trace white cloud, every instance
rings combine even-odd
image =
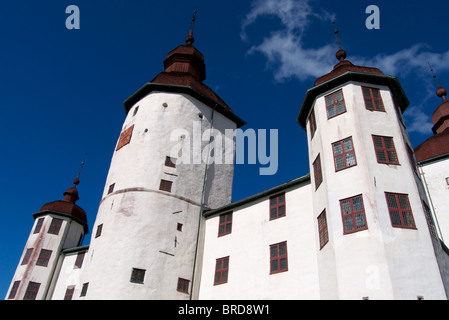
[[[249,42],[247,30],[250,25],[257,23],[257,19],[264,16],[276,17],[282,22],[282,28],[269,33],[259,44],[255,44],[249,49],[248,54],[260,53],[264,55],[268,62],[267,66],[273,70],[275,80],[281,82],[291,78],[296,78],[301,81],[314,79],[329,72],[335,64],[336,43],[325,44],[318,48],[304,47],[303,38],[313,20],[332,22],[336,16],[321,9],[312,8],[309,0],[255,0],[250,11],[242,23],[241,37],[244,41]],[[420,101],[414,103],[408,110],[405,117],[409,132],[428,134],[432,126],[430,118],[433,111],[426,110],[426,106],[435,104],[434,102],[436,88],[431,78],[428,64],[438,67],[438,72],[449,71],[449,50],[442,53],[432,52],[428,45],[420,43],[391,54],[382,53],[372,57],[351,56],[350,61],[355,64],[379,68],[386,74],[393,75],[419,82],[423,91]],[[416,77],[415,74],[428,74],[429,77]]]

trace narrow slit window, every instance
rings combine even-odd
[[[313,109],[312,111],[309,118],[309,124],[311,136],[311,140],[313,138],[317,128],[316,119],[315,114]]]
[[[103,227],[103,224],[99,225],[97,227],[95,238],[97,238],[101,236]]]
[[[326,213],[325,209],[319,216],[318,219],[319,238],[320,244],[320,249],[321,249],[328,243],[329,239],[327,222]]]
[[[321,165],[320,155],[318,155],[313,164],[314,173],[315,189],[317,190],[321,184],[323,180]]]

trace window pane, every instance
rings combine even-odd
[[[270,206],[276,206],[277,204],[277,198],[275,197],[273,198],[271,198],[270,201]]]
[[[279,247],[279,256],[283,256],[286,255],[287,251],[286,250],[287,248],[286,243],[282,243],[284,244],[280,244]]]
[[[387,158],[385,152],[382,150],[376,150],[377,157],[378,161],[383,162],[387,162]]]
[[[274,272],[278,271],[278,260],[271,260],[271,272]]]
[[[339,170],[344,168],[345,167],[344,160],[343,156],[338,156],[338,158],[337,156],[335,160],[336,162],[336,169]]]
[[[222,282],[220,281],[221,279],[221,272],[217,272],[216,274],[215,272],[215,276],[214,283],[216,284]]]
[[[362,199],[361,197],[357,197],[352,199],[353,208],[354,212],[358,212],[363,210],[363,204]]]
[[[387,151],[388,157],[389,162],[394,163],[398,162],[396,152],[394,151]]]
[[[362,88],[364,96],[364,97],[369,98],[371,98],[371,92],[369,88],[364,87]]]
[[[270,219],[274,219],[277,218],[277,207],[273,208],[271,208],[270,211]]]
[[[279,262],[281,263],[279,263],[280,265],[279,270],[286,270],[287,268],[287,258],[281,258]]]
[[[388,149],[394,149],[393,139],[389,137],[384,137],[385,147]]]
[[[366,110],[367,109],[373,111],[374,109],[374,105],[371,99],[365,99]]]
[[[332,95],[331,95],[327,97],[326,98],[326,106],[330,106],[334,104],[334,100]]]
[[[351,166],[356,164],[355,159],[354,153],[352,152],[346,154],[346,162],[347,166]]]
[[[405,195],[398,195],[399,203],[401,209],[408,210],[410,209],[408,199],[409,198]]]
[[[217,260],[216,263],[216,270],[221,270],[222,268],[222,260]]]
[[[225,228],[226,230],[226,234],[227,234],[231,233],[232,229],[232,226],[229,222],[228,225],[227,223]]]
[[[281,204],[285,203],[285,196],[286,195],[282,194],[278,196],[278,203]]]
[[[381,98],[379,89],[376,89],[372,88],[371,91],[372,91],[372,95],[374,99],[379,99]]]
[[[352,151],[353,147],[352,144],[352,140],[350,139],[345,139],[343,143],[345,152]]]
[[[364,228],[366,227],[365,215],[362,213],[360,214],[356,214],[355,216],[355,220],[357,229]]]
[[[338,102],[343,100],[343,95],[341,90],[337,92],[336,92],[334,96],[335,96],[335,101]]]
[[[225,226],[226,225],[220,225],[219,228],[219,235],[223,235],[224,234]]]
[[[383,138],[376,136],[373,137],[375,147],[378,148],[383,148],[383,144],[382,139]]]
[[[273,258],[278,257],[278,250],[277,246],[272,246],[270,249],[270,256]]]
[[[384,108],[381,100],[377,100],[375,102],[376,108],[377,109],[375,110],[384,111]]]
[[[228,276],[228,271],[226,270],[222,272],[221,275],[221,282],[227,282]]]
[[[344,102],[340,102],[338,103],[337,104],[337,113],[339,114],[345,112],[345,106]]]
[[[387,194],[387,199],[388,207],[391,208],[398,208],[397,201],[396,203],[396,198],[394,194]]]
[[[341,143],[337,143],[333,145],[334,149],[334,153],[335,155],[339,155],[343,153],[343,151]]]
[[[344,217],[343,222],[344,220],[344,228],[346,232],[349,231],[353,231],[354,229],[353,221],[352,216],[346,216],[348,217]]]
[[[391,218],[392,220],[392,224],[395,226],[400,226],[402,225],[401,220],[399,215],[399,211],[391,210],[390,211]]]
[[[278,216],[280,217],[285,216],[285,205],[283,205],[279,207]]]
[[[222,259],[223,263],[222,265],[222,269],[228,269],[229,262],[229,258],[226,258]]]
[[[335,106],[332,106],[327,109],[328,115],[329,118],[334,116],[336,115]]]
[[[402,215],[404,223],[405,226],[410,227],[414,227],[414,223],[413,221],[412,214],[409,212],[403,212]]]
[[[344,215],[352,213],[351,205],[350,200],[346,200],[341,202],[342,211]]]

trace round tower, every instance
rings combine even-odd
[[[75,203],[79,199],[76,187],[79,183],[79,179],[77,178],[73,181],[74,186],[68,189],[64,194],[63,200],[59,200],[45,204],[37,213],[33,214],[35,221],[6,297],[6,299],[25,300],[42,300],[49,299],[51,295],[50,288],[58,261],[61,251],[68,248],[79,246],[83,242],[84,235],[88,233],[88,228],[86,215],[85,211]]]
[[[296,121],[307,131],[314,212],[316,219],[316,230],[321,235],[317,236],[320,283],[320,289],[323,299],[415,299],[422,297],[429,299],[445,299],[446,295],[434,250],[433,225],[426,209],[428,205],[417,171],[411,144],[401,116],[409,103],[396,77],[384,75],[379,69],[354,65],[346,59],[346,53],[341,47],[337,54],[338,62],[331,72],[317,79],[314,87],[308,90]]]
[[[218,207],[231,202],[234,165],[224,161],[213,161],[222,150],[220,146],[228,146],[232,158],[234,153],[234,141],[225,137],[225,129],[234,130],[244,124],[218,95],[203,83],[206,77],[203,55],[193,46],[194,39],[191,31],[184,44],[169,52],[164,63],[164,70],[124,102],[126,117],[111,162],[104,191],[96,219],[82,280],[83,290],[80,299],[191,299],[195,268],[200,230],[203,209]]]

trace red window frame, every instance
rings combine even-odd
[[[26,265],[28,263],[33,251],[33,248],[28,248],[21,263],[21,265]]]
[[[182,278],[178,278],[177,291],[179,292],[188,294],[189,292],[189,290],[190,280],[187,280]]]
[[[319,215],[317,219],[318,221],[319,237],[320,245],[320,250],[329,242],[328,227],[327,223],[326,210],[322,210],[324,211]]]
[[[40,283],[32,282],[30,281],[29,283],[23,299],[24,300],[35,300],[36,298],[41,284]]]
[[[344,234],[348,234],[368,229],[365,212],[362,194],[356,196],[340,200],[340,205],[341,209]]]
[[[48,263],[52,254],[52,252],[51,250],[41,249],[41,251],[37,260],[36,265],[39,266],[47,267],[48,265]]]
[[[50,226],[48,232],[49,234],[58,235],[61,227],[62,225],[63,219],[55,218],[53,218]]]
[[[314,114],[314,109],[313,109],[310,115],[309,120],[309,124],[311,135],[311,139],[313,138],[315,133],[317,129],[315,113]]]
[[[338,141],[332,144],[332,147],[334,159],[334,163],[336,172],[352,167],[357,165],[357,162],[352,137],[350,137],[345,139]],[[348,147],[348,143],[350,143],[350,150]]]
[[[177,223],[177,231],[182,232],[183,224],[179,223]]]
[[[385,110],[379,88],[363,87],[362,86],[362,90],[366,109],[370,111],[381,111],[385,112]]]
[[[285,193],[282,193],[275,196],[270,197],[269,201],[270,215],[270,221],[278,219],[286,216],[286,202]]]
[[[81,268],[84,260],[85,254],[87,252],[79,252],[77,255],[76,262],[75,260],[74,268],[78,269]]]
[[[270,274],[274,274],[282,272],[288,271],[288,260],[287,245],[287,241],[276,244],[270,245]]]
[[[165,166],[169,167],[176,168],[176,159],[173,163],[173,159],[171,157],[167,156],[166,155]]]
[[[227,213],[221,214],[219,217],[219,222],[218,237],[224,236],[232,233],[232,228],[233,212],[229,212]]]
[[[376,156],[378,163],[399,165],[398,157],[395,148],[393,137],[380,136],[376,135],[372,135]]]
[[[103,224],[101,224],[97,226],[97,228],[95,238],[97,238],[101,236],[102,232]]]
[[[313,163],[314,175],[315,186],[316,190],[318,189],[321,184],[323,180],[321,164],[320,155],[319,153],[318,155]]]
[[[21,281],[19,280],[20,281],[15,281],[13,285],[9,294],[8,299],[14,299],[16,295],[18,289],[20,285]]]
[[[412,210],[410,204],[409,199],[407,194],[393,193],[385,192],[386,200],[388,208],[390,215],[390,219],[393,227],[409,229],[416,229]]]
[[[134,125],[132,125],[132,126],[121,133],[118,144],[117,143],[116,151],[120,150],[122,148],[130,143],[132,136],[134,128]]]
[[[218,285],[223,284],[228,282],[229,266],[229,257],[230,256],[222,258],[216,259],[216,264],[214,278],[214,285]]]
[[[35,234],[39,233],[41,229],[45,218],[39,218],[36,224],[36,226],[34,230],[33,234]]]
[[[114,192],[115,187],[115,183],[114,183],[110,185],[108,191],[108,195]]]
[[[75,288],[75,286],[68,286],[65,293],[64,300],[72,300]]]
[[[171,192],[171,190],[173,182],[171,181],[164,180],[162,179],[160,183],[160,185],[159,190],[169,192]]]
[[[344,97],[342,89],[339,90],[325,97],[325,101],[328,120],[335,117],[346,112],[346,109]],[[336,114],[330,115],[329,111],[333,109],[332,108],[334,108]],[[341,96],[341,100],[336,100],[339,99],[340,94]],[[341,106],[343,106],[343,109],[341,109]]]

